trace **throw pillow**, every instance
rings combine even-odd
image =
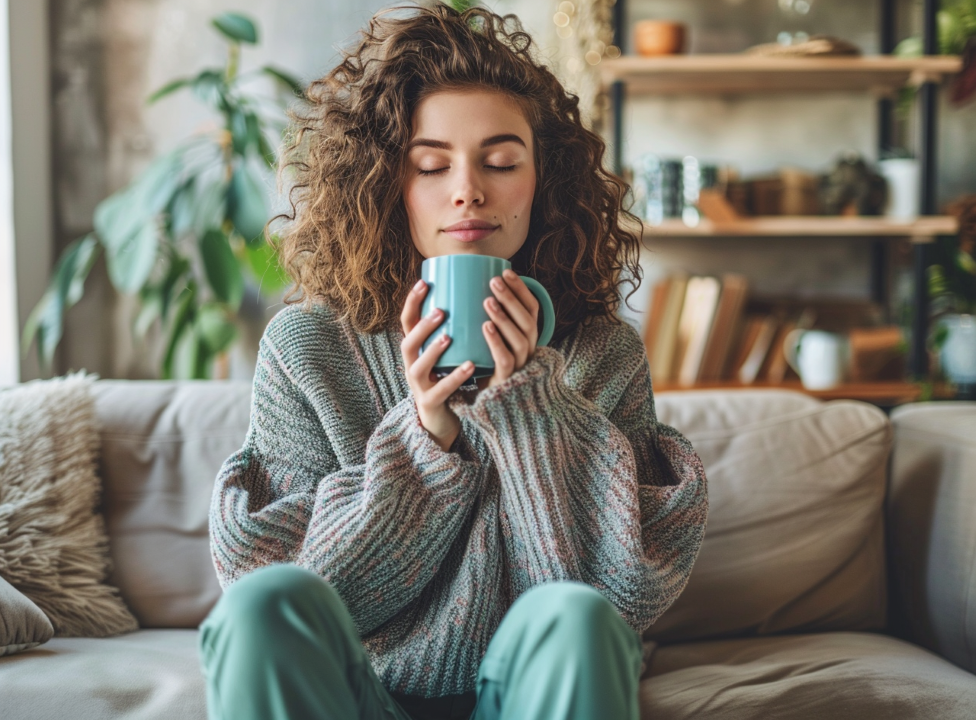
[[[99,438],[91,386],[96,377],[81,372],[61,378],[32,381],[0,390],[0,573],[11,585],[37,605],[49,619],[58,637],[104,637],[138,629],[138,623],[121,599],[118,590],[105,583],[111,569],[105,523],[98,510],[102,485],[96,473]]]
[[[0,576],[0,656],[8,655],[30,649],[48,641],[53,636],[54,630],[50,621],[38,607]]]

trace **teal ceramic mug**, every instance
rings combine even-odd
[[[484,304],[485,299],[495,296],[489,284],[493,277],[502,276],[503,271],[511,267],[510,261],[500,257],[470,254],[454,254],[428,258],[422,262],[421,276],[428,286],[420,317],[425,317],[436,308],[444,310],[444,318],[423,344],[423,350],[445,333],[453,339],[438,359],[433,371],[439,375],[447,374],[466,361],[471,360],[475,365],[474,378],[491,376],[494,372],[494,360],[481,328],[490,318]],[[537,345],[546,345],[552,337],[555,325],[554,306],[548,293],[538,281],[525,276],[520,277],[539,302],[543,325]]]

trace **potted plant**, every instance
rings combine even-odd
[[[967,386],[976,385],[976,256],[976,196],[969,196],[952,204],[948,210],[959,218],[960,230],[958,237],[942,239],[936,244],[934,262],[928,269],[929,291],[933,316],[935,320],[931,347],[940,353],[942,367],[949,380],[958,385]]]
[[[160,373],[163,378],[209,378],[214,359],[229,350],[237,335],[237,314],[247,286],[270,297],[288,283],[277,262],[274,248],[265,237],[265,226],[269,218],[268,180],[276,163],[275,148],[287,123],[284,102],[304,93],[301,84],[288,74],[269,65],[247,73],[239,73],[241,46],[259,42],[255,23],[239,13],[227,12],[213,18],[212,25],[229,44],[225,67],[204,69],[194,77],[175,79],[148,97],[149,104],[186,88],[220,114],[222,122],[216,129],[197,133],[171,151],[155,159],[138,178],[97,205],[93,219],[94,231],[67,246],[57,261],[48,289],[29,317],[21,340],[24,354],[35,340],[41,366],[49,372],[55,348],[61,339],[65,312],[83,296],[85,280],[103,250],[111,283],[121,293],[138,295],[139,309],[132,331],[140,340],[158,319],[166,338]],[[265,97],[248,87],[250,79],[260,76],[270,77],[288,99]]]

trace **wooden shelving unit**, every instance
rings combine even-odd
[[[873,241],[871,292],[874,300],[883,304],[887,296],[886,269],[889,239],[908,239],[913,243],[915,296],[909,364],[913,377],[924,377],[929,363],[925,342],[928,333],[927,246],[939,236],[958,233],[956,219],[936,215],[937,110],[939,85],[962,68],[960,57],[937,55],[936,20],[940,0],[924,0],[923,57],[901,58],[890,55],[896,43],[894,5],[888,0],[880,0],[879,29],[881,55],[854,57],[773,57],[744,54],[719,54],[642,57],[626,55],[630,28],[625,28],[626,0],[617,0],[613,7],[614,44],[626,54],[614,60],[603,60],[599,66],[603,83],[608,87],[613,111],[612,134],[615,172],[623,172],[623,108],[627,95],[700,96],[788,93],[854,92],[878,97],[878,151],[892,148],[891,124],[894,95],[905,86],[919,86],[918,157],[921,169],[921,217],[914,222],[900,223],[883,218],[815,217],[776,217],[748,218],[726,223],[704,221],[691,228],[677,218],[656,226],[644,225],[642,234],[645,239],[657,237],[773,238],[834,237]],[[920,386],[913,383],[871,383],[845,386],[823,393],[809,393],[824,398],[856,398],[884,405],[919,399]],[[686,387],[656,383],[657,390],[685,390],[703,387],[763,387],[759,385],[742,386],[731,381]],[[808,392],[799,383],[776,385]]]
[[[881,217],[773,216],[745,218],[731,222],[718,223],[703,219],[697,226],[689,226],[679,219],[667,219],[659,225],[643,225],[644,237],[789,237],[802,237],[905,238],[918,243],[932,242],[936,236],[958,233],[958,223],[955,217],[941,216],[929,216],[909,222],[897,222]]]
[[[882,96],[891,95],[907,85],[920,85],[925,82],[941,82],[945,76],[960,72],[962,59],[957,56],[906,58],[879,56],[822,58],[770,57],[740,54],[708,54],[658,57],[625,56],[599,63],[604,83],[625,82],[630,94],[706,95],[780,93],[789,92],[864,92]]]

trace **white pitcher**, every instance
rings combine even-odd
[[[823,390],[835,387],[843,383],[847,375],[850,351],[848,339],[840,335],[819,330],[796,329],[789,333],[785,339],[783,350],[787,361],[799,375],[804,387],[811,390]]]

